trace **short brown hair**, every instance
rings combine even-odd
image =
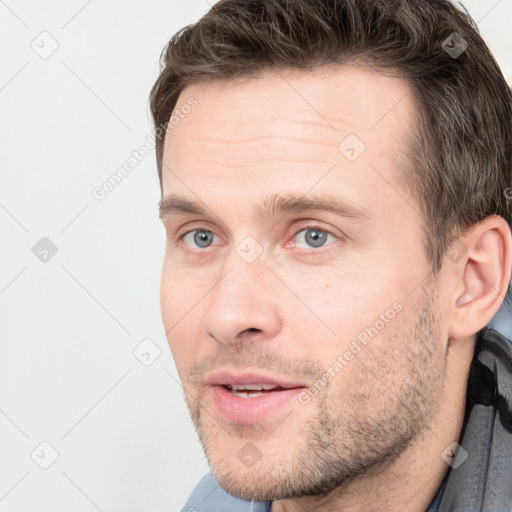
[[[404,152],[409,163],[403,180],[420,204],[424,220],[426,254],[434,269],[439,270],[443,256],[451,242],[473,224],[491,215],[500,215],[512,226],[512,201],[508,200],[512,185],[512,96],[500,69],[470,16],[445,0],[219,0],[197,23],[185,27],[173,36],[162,52],[160,74],[151,91],[150,105],[155,124],[166,128],[180,93],[190,84],[239,77],[257,77],[262,71],[288,67],[306,70],[323,65],[361,61],[382,72],[393,73],[410,81],[417,106],[416,127]],[[162,162],[164,138],[156,140],[157,165],[162,188]],[[457,41],[468,47],[461,55],[455,55],[447,50],[454,45],[453,33]]]

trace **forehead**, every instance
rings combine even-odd
[[[171,124],[166,135],[162,171],[164,194],[179,192],[193,199],[193,193],[213,184],[227,196],[236,190],[237,198],[280,189],[305,193],[312,185],[320,192],[334,186],[345,190],[350,200],[358,200],[356,188],[367,187],[372,182],[377,187],[387,180],[398,186],[400,172],[399,165],[412,124],[415,107],[409,83],[403,79],[384,75],[366,66],[343,65],[317,68],[313,71],[284,69],[268,71],[257,77],[200,83],[189,86],[182,91],[175,109],[175,123]],[[198,103],[193,109],[182,107],[193,100]]]

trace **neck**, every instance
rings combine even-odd
[[[298,498],[273,502],[271,512],[330,512],[334,511],[347,512],[397,512],[403,510],[410,512],[424,512],[434,498],[449,467],[441,455],[451,443],[459,440],[464,418],[468,374],[474,350],[475,336],[451,343],[447,358],[445,381],[440,406],[430,428],[393,462],[384,467],[376,468],[347,482],[327,495]]]

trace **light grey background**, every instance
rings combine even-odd
[[[0,228],[3,240],[0,261],[0,438],[0,512],[178,511],[207,466],[186,409],[164,333],[159,306],[159,282],[164,246],[164,231],[156,215],[159,190],[154,151],[136,165],[128,175],[100,201],[92,193],[148,141],[152,130],[147,102],[149,90],[157,76],[160,51],[171,35],[209,10],[207,0],[128,1],[110,0],[26,1],[0,0]],[[512,0],[475,0],[465,1],[511,82],[512,76],[512,38],[509,29],[512,19]],[[45,236],[58,248],[54,257],[47,245],[35,246]]]

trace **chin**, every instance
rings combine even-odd
[[[264,467],[259,470],[249,469],[242,471],[224,468],[212,469],[212,473],[217,480],[219,484],[225,491],[238,498],[249,501],[268,501],[283,498],[279,495],[282,488],[282,482],[276,480],[275,475],[271,475]]]

